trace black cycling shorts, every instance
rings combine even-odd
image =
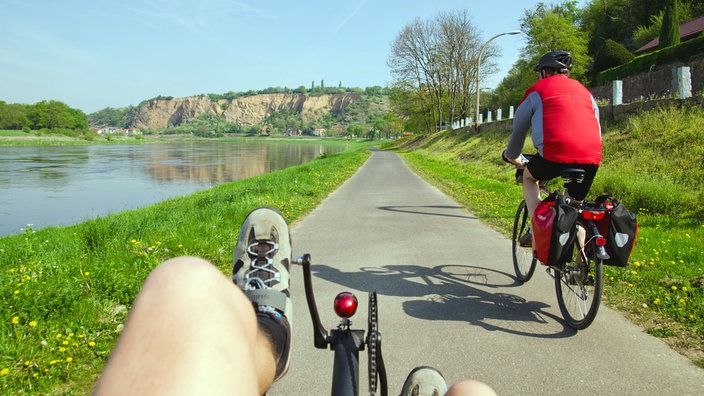
[[[560,176],[561,172],[565,169],[583,169],[586,173],[582,183],[571,182],[566,184],[566,188],[569,196],[577,200],[584,200],[590,189],[599,166],[591,164],[573,164],[553,162],[545,159],[537,153],[531,157],[527,166],[532,176],[538,180],[547,181]]]

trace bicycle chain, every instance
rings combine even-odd
[[[379,340],[378,333],[377,303],[376,298],[376,292],[371,292],[369,298],[369,311],[368,320],[369,324],[368,333],[368,363],[369,385],[369,392],[370,396],[374,396],[376,394],[377,384],[377,349]]]

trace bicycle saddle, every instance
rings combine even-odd
[[[569,169],[565,169],[561,172],[561,176],[565,183],[572,183],[570,182],[582,183],[585,177],[586,171],[582,169],[570,168]]]

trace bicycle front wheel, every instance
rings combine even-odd
[[[517,279],[524,283],[530,280],[536,268],[537,260],[534,256],[530,246],[526,247],[521,246],[520,238],[529,232],[530,224],[530,220],[527,207],[526,202],[522,201],[519,205],[515,216],[512,235],[512,243],[513,265]]]
[[[596,257],[594,241],[589,241],[584,250],[576,249],[575,258],[559,269],[554,269],[556,293],[559,307],[563,317],[569,326],[577,330],[585,329],[592,323],[599,309],[603,285],[603,260]]]

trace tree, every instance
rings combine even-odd
[[[16,104],[7,104],[3,101],[0,101],[0,129],[15,130],[21,130],[26,127],[30,128],[30,122],[26,114],[26,105]]]
[[[582,80],[586,79],[586,67],[589,62],[587,51],[588,33],[582,31],[579,24],[582,14],[575,1],[570,0],[556,5],[547,6],[543,3],[539,3],[533,10],[526,9],[521,20],[521,29],[527,36],[526,44],[521,53],[521,59],[514,64],[508,75],[499,85],[496,90],[499,96],[494,98],[496,106],[502,108],[518,104],[522,98],[524,93],[531,85],[537,81],[537,74],[533,69],[540,57],[551,50],[563,50],[571,52],[573,60],[572,77]]]
[[[680,33],[677,9],[678,0],[669,0],[665,10],[659,37],[659,48],[666,48],[680,43]]]
[[[522,52],[523,58],[531,60],[534,65],[540,57],[549,51],[558,50],[570,51],[573,59],[572,76],[578,79],[583,79],[589,58],[587,51],[588,33],[581,31],[579,23],[581,12],[576,5],[576,1],[568,0],[561,4],[548,7],[544,3],[539,3],[534,11],[526,10],[521,24],[522,30],[528,36],[527,43]]]
[[[462,10],[451,13],[440,13],[433,20],[423,21],[418,18],[403,28],[392,44],[391,53],[387,62],[394,80],[393,85],[395,91],[413,91],[403,94],[390,95],[392,101],[402,98],[407,103],[395,103],[396,107],[405,117],[416,118],[413,124],[422,126],[421,130],[434,131],[437,125],[464,117],[471,106],[469,93],[473,91],[477,57],[480,46],[480,39],[467,11]],[[481,60],[489,65],[496,52],[493,46]],[[491,73],[492,68],[487,66],[487,74]]]

